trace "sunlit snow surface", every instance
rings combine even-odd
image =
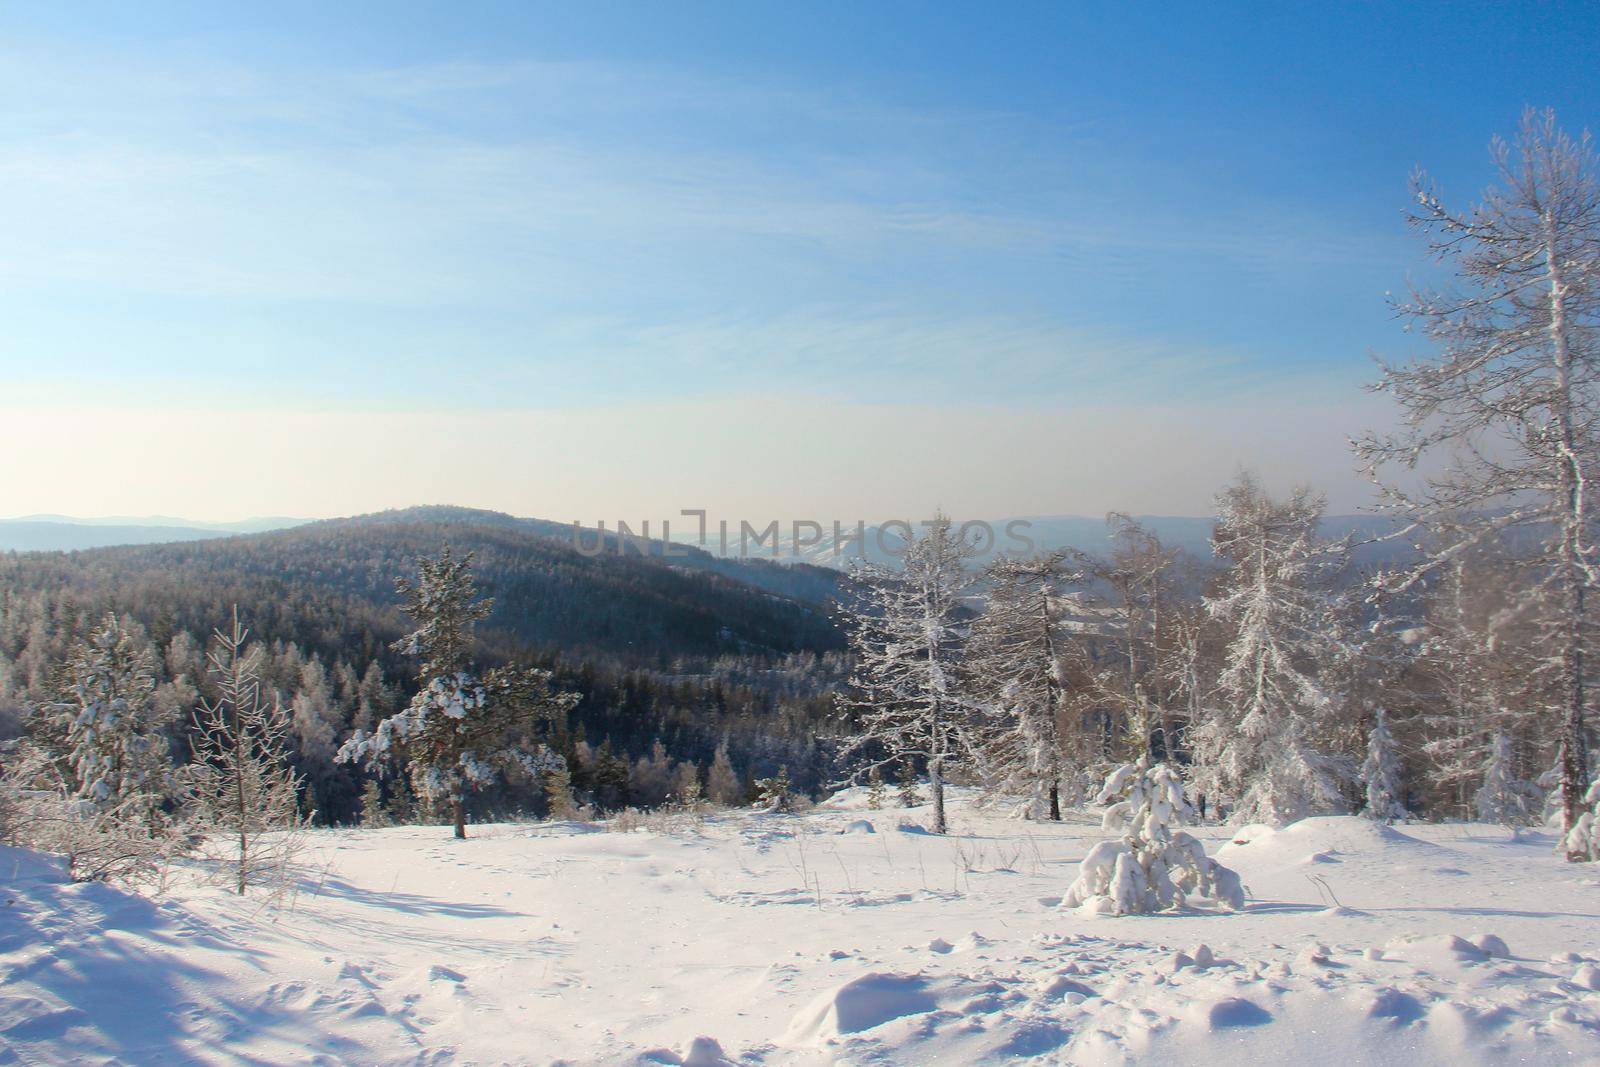
[[[1108,918],[1061,908],[1058,901],[1099,829],[1087,814],[1058,827],[1019,822],[957,800],[948,840],[900,827],[927,811],[869,811],[857,792],[806,816],[726,815],[675,833],[608,833],[576,824],[478,826],[464,843],[442,827],[316,833],[299,895],[280,913],[214,890],[179,885],[156,903],[103,886],[63,884],[50,860],[15,850],[0,851],[0,1062],[208,1062],[763,1064],[1122,1063],[1470,1064],[1600,1062],[1600,866],[1568,866],[1551,853],[1552,839],[1476,825],[1378,827],[1354,818],[1315,819],[1277,833],[1200,827],[1199,835],[1250,887],[1245,912]]]

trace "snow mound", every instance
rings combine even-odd
[[[1273,1021],[1272,1014],[1252,1001],[1241,997],[1228,997],[1208,1003],[1198,1004],[1198,1019],[1211,1031],[1264,1025]]]
[[[1492,933],[1478,934],[1470,939],[1472,944],[1489,957],[1505,959],[1511,958],[1511,953],[1505,941],[1500,937]]]
[[[821,995],[795,1016],[785,1036],[785,1043],[798,1046],[814,1045],[844,1036],[870,1031],[902,1018],[925,1015],[940,1010],[943,1005],[974,1007],[973,1001],[989,990],[986,986],[958,976],[932,977],[922,974],[871,972],[853,979]]]
[[[1490,955],[1485,949],[1462,937],[1450,934],[1431,934],[1427,935],[1410,935],[1391,940],[1384,947],[1385,958],[1397,957],[1415,964],[1428,964],[1478,962],[1488,959]],[[1503,949],[1505,944],[1498,938],[1492,938]]]
[[[634,1062],[641,1067],[649,1065],[664,1065],[668,1067],[736,1067],[736,1062],[728,1057],[718,1041],[704,1035],[694,1038],[686,1050],[680,1054],[669,1049],[657,1049],[641,1054]]]
[[[1327,863],[1349,853],[1368,853],[1393,848],[1411,848],[1431,851],[1439,847],[1409,835],[1391,826],[1356,816],[1318,816],[1301,820],[1281,829],[1255,824],[1239,828],[1228,843],[1218,850],[1218,855],[1257,854],[1271,850],[1297,862]]]
[[[839,831],[841,835],[862,834],[876,834],[875,825],[869,820],[862,819],[852,821]]]

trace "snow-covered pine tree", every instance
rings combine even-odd
[[[1215,596],[1205,598],[1208,612],[1231,633],[1213,704],[1190,734],[1201,787],[1215,798],[1232,798],[1234,822],[1265,822],[1281,825],[1315,813],[1338,810],[1342,804],[1333,758],[1315,747],[1316,736],[1334,709],[1315,675],[1318,662],[1329,655],[1325,639],[1329,606],[1319,573],[1335,555],[1314,536],[1324,505],[1320,496],[1300,487],[1285,501],[1271,500],[1249,473],[1217,497],[1218,518],[1213,543],[1218,557],[1229,565]]]
[[[1541,824],[1564,835],[1569,828],[1565,821],[1565,810],[1562,793],[1562,775],[1564,763],[1564,753],[1558,745],[1554,764],[1540,775],[1535,784],[1544,794],[1544,801],[1541,815]]]
[[[1481,821],[1498,823],[1513,828],[1530,825],[1536,818],[1541,799],[1535,785],[1517,777],[1511,740],[1504,732],[1496,731],[1491,739],[1489,755],[1483,766],[1482,784],[1474,798],[1477,815]]]
[[[793,794],[787,766],[780,766],[777,775],[756,781],[758,793],[757,807],[769,813],[789,813],[795,810],[795,799]]]
[[[149,827],[173,792],[171,752],[165,731],[170,724],[155,708],[154,664],[146,647],[135,638],[114,614],[108,614],[87,640],[79,644],[66,665],[66,702],[62,706],[68,719],[66,741],[76,797],[103,812],[118,812],[118,818]]]
[[[418,659],[417,676],[424,684],[435,679],[451,677],[467,670],[472,660],[475,624],[489,616],[493,607],[493,598],[478,599],[471,572],[473,552],[457,558],[447,544],[437,559],[422,557],[417,561],[418,575],[415,581],[402,577],[396,579],[396,591],[403,598],[402,611],[417,624],[414,630],[394,643],[395,651]]]
[[[1190,897],[1208,898],[1235,910],[1243,908],[1244,892],[1237,874],[1207,857],[1199,840],[1176,828],[1194,820],[1179,775],[1165,763],[1151,767],[1146,756],[1116,769],[1107,778],[1096,802],[1110,806],[1103,817],[1103,829],[1119,835],[1092,848],[1080,865],[1080,872],[1061,901],[1064,908],[1090,905],[1105,915],[1143,914],[1184,907]]]
[[[1062,587],[1080,578],[1065,569],[1065,552],[1027,560],[1000,557],[986,569],[989,591],[982,613],[973,623],[967,651],[965,679],[970,699],[985,715],[982,747],[985,775],[997,789],[1022,791],[1032,797],[1032,815],[1061,820],[1061,784],[1066,756],[1060,722],[1062,695],[1059,628],[1064,597]]]
[[[1572,824],[1562,839],[1562,849],[1569,858],[1575,857],[1580,861],[1600,861],[1600,778],[1596,778],[1587,790],[1583,799],[1587,807]]]
[[[1553,113],[1529,109],[1514,147],[1496,139],[1491,150],[1502,182],[1466,213],[1451,212],[1419,177],[1412,224],[1427,235],[1433,255],[1453,268],[1457,285],[1445,293],[1418,291],[1401,308],[1438,346],[1437,356],[1385,367],[1376,389],[1395,396],[1406,422],[1403,431],[1358,440],[1357,451],[1376,481],[1387,468],[1399,468],[1411,485],[1383,484],[1385,507],[1412,520],[1406,534],[1426,533],[1427,560],[1387,577],[1389,589],[1404,589],[1476,546],[1496,546],[1515,533],[1539,545],[1529,562],[1546,611],[1544,672],[1551,681],[1543,706],[1566,740],[1562,803],[1569,825],[1580,815],[1585,795],[1587,690],[1584,660],[1592,631],[1590,598],[1600,577],[1592,538],[1600,447],[1600,342],[1600,175],[1590,138],[1572,139],[1561,130]],[[1435,454],[1451,459],[1434,474],[1417,474],[1424,461]]]
[[[223,848],[217,858],[241,896],[254,884],[280,889],[286,884],[289,866],[302,841],[303,818],[299,810],[300,780],[288,764],[289,713],[276,698],[268,700],[260,676],[261,645],[247,646],[248,635],[235,606],[229,630],[216,629],[208,658],[216,699],[204,699],[194,715],[193,760],[189,768],[194,806],[201,826]]]
[[[57,700],[32,708],[27,736],[8,744],[4,762],[4,787],[15,842],[66,856],[71,877],[80,880],[144,878],[187,847],[187,829],[175,807],[181,791],[173,773],[167,729],[173,716],[155,698],[154,661],[147,646],[114,615],[108,615],[82,640],[72,646],[60,670]]]
[[[395,643],[396,650],[418,657],[421,688],[403,711],[382,720],[370,735],[358,730],[337,752],[338,762],[363,761],[381,770],[389,756],[402,753],[409,761],[414,784],[424,799],[449,806],[456,838],[465,838],[465,809],[468,792],[493,781],[502,771],[514,770],[537,780],[544,772],[562,764],[561,758],[529,736],[537,726],[562,719],[579,698],[553,688],[551,672],[533,668],[495,667],[480,676],[471,670],[472,626],[490,611],[491,601],[478,601],[471,576],[471,553],[456,559],[447,546],[438,560],[421,559],[416,583],[401,579],[396,583],[418,628]]]
[[[336,794],[348,789],[348,779],[334,769],[335,735],[339,732],[340,718],[324,665],[313,656],[302,664],[298,673],[298,682],[291,700],[291,729],[294,742],[297,766],[303,778],[307,806],[314,818],[320,811],[324,817],[335,808]]]
[[[973,581],[966,564],[975,553],[943,514],[926,524],[924,534],[908,539],[900,572],[869,566],[856,571],[857,599],[844,609],[844,621],[854,661],[849,690],[840,701],[855,731],[841,749],[842,757],[865,756],[868,761],[856,773],[863,776],[870,767],[919,758],[927,763],[933,804],[933,833],[946,833],[945,776],[950,767],[968,751],[970,707],[959,683],[962,628],[959,619],[961,599]]]
[[[1366,801],[1363,813],[1367,818],[1388,823],[1406,816],[1400,785],[1401,768],[1395,743],[1389,728],[1386,710],[1380,706],[1375,712],[1373,722],[1369,732],[1366,758],[1361,768],[1361,775]]]
[[[698,769],[693,761],[684,761],[677,764],[673,771],[670,798],[671,806],[676,811],[698,817],[704,814],[704,793]]]

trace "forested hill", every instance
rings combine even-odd
[[[436,554],[445,546],[477,555],[474,570],[481,592],[495,599],[494,611],[481,633],[490,654],[528,646],[575,661],[592,655],[639,664],[740,653],[782,653],[839,648],[840,640],[825,606],[838,589],[838,575],[821,568],[717,559],[694,548],[665,558],[657,541],[647,557],[631,545],[622,553],[613,535],[595,556],[577,551],[570,526],[463,508],[426,507],[320,522],[285,530],[210,541],[103,548],[69,553],[33,553],[0,557],[0,595],[29,597],[42,592],[59,601],[58,610],[122,610],[146,624],[156,639],[180,630],[206,634],[236,602],[260,634],[290,640],[329,657],[381,658],[383,646],[401,632],[394,583],[397,576],[414,574],[417,557]]]

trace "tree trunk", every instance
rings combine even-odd
[[[947,828],[943,775],[942,774],[942,757],[936,757],[929,762],[931,788],[934,810],[934,824],[931,831],[937,834],[946,834]]]
[[[1049,790],[1049,816],[1052,821],[1061,822],[1060,791],[1058,782],[1052,780]]]
[[[453,798],[452,807],[454,830],[454,837],[461,840],[466,838],[464,797],[458,792]]]
[[[1553,213],[1548,207],[1542,213],[1542,229],[1549,298],[1549,330],[1557,378],[1557,395],[1552,403],[1560,449],[1559,482],[1562,510],[1561,568],[1565,590],[1566,638],[1562,652],[1562,666],[1567,689],[1566,752],[1561,771],[1564,820],[1569,828],[1582,812],[1587,767],[1584,713],[1583,641],[1585,634],[1585,588],[1588,578],[1583,559],[1582,540],[1588,521],[1585,511],[1584,482],[1573,425],[1574,413],[1572,362],[1566,301],[1568,290],[1564,275],[1564,258]],[[1567,852],[1567,859],[1575,863],[1588,858],[1584,853]]]

